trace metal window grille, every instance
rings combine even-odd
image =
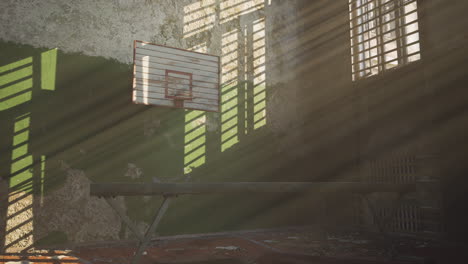
[[[414,183],[417,181],[416,160],[416,156],[412,155],[396,155],[396,156],[383,159],[378,159],[369,161],[369,181],[376,183]]]
[[[398,208],[394,209],[385,207],[381,208],[376,212],[382,220],[388,216],[392,217],[390,221],[386,224],[385,229],[392,232],[413,233],[422,232],[422,214],[420,206],[417,205],[410,202],[406,202],[401,204]]]
[[[375,183],[413,183],[417,182],[419,173],[418,170],[417,159],[416,155],[400,154],[380,159],[370,160],[368,164],[369,168],[369,174],[368,181]],[[385,219],[389,217],[389,221],[385,224],[385,229],[392,232],[411,233],[422,232],[422,214],[420,205],[413,199],[408,200],[405,200],[396,208],[382,204],[377,207],[375,212],[379,219]]]
[[[392,68],[406,64],[420,59],[420,44],[418,20],[417,0],[349,0],[352,73],[353,81],[359,79],[378,74]]]

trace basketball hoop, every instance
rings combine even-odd
[[[175,108],[184,108],[184,100],[192,100],[192,74],[178,71],[166,70],[165,83],[165,97],[173,100]]]
[[[174,98],[174,107],[179,108],[183,108],[184,106],[184,100],[186,99],[180,98],[176,98],[178,97]]]
[[[220,57],[212,55],[179,49],[141,41],[134,41],[134,48],[133,101],[138,104],[155,105],[177,108],[183,108],[206,111],[220,112],[220,93],[219,89]],[[118,0],[121,1],[136,1],[134,0]]]

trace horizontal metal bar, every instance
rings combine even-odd
[[[350,28],[351,31],[353,31],[357,28],[359,27],[363,27],[364,24],[368,23],[373,20],[381,19],[383,16],[389,14],[387,13],[386,13],[379,16],[374,17],[367,21],[359,23],[353,19],[354,20],[351,20],[352,25]],[[397,20],[400,20],[411,14],[415,13],[417,14],[418,9],[416,9],[400,15],[390,20],[383,22],[380,23],[380,25],[384,25],[389,23],[394,22]],[[418,20],[418,18],[415,19]],[[409,22],[410,23],[414,21]]]
[[[414,24],[417,20],[404,24],[402,24],[394,29],[379,33],[371,38],[358,42],[351,44],[351,48],[357,47],[355,46],[363,45],[365,42],[370,41],[376,38],[380,38],[382,36],[390,33],[394,31],[396,32],[401,29],[407,26]],[[412,31],[401,36],[386,41],[382,44],[379,45],[381,45],[386,44],[393,41],[397,39],[402,39],[400,38],[406,37],[412,34],[419,32],[419,28],[417,29]],[[367,32],[359,33],[355,35],[352,36],[352,38],[356,38],[364,34],[369,32],[368,30]],[[372,28],[375,29],[375,28],[376,27]]]
[[[399,9],[403,9],[408,5],[412,3],[414,3],[418,0],[412,0],[414,1],[409,1],[405,3],[396,3],[392,9],[388,9],[383,12],[383,14],[381,10],[385,8],[382,8],[389,3],[391,2],[389,2],[382,4],[377,4],[379,5],[373,8],[374,9],[367,10],[363,13],[354,17],[352,17],[352,20],[356,20],[362,17],[378,10],[379,10],[379,16],[383,16],[388,14],[392,12],[396,12]],[[358,7],[349,12],[351,14],[357,11],[356,9],[363,8],[363,6],[359,6],[361,7]],[[404,9],[403,12],[404,14]]]
[[[98,196],[137,196],[158,195],[173,194],[171,195],[190,194],[207,194],[250,193],[285,193],[332,192],[336,191],[343,192],[366,193],[377,192],[410,192],[416,189],[415,184],[369,183],[351,182],[238,182],[234,183],[95,183],[91,184],[90,191],[91,195]]]

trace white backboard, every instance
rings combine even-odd
[[[220,58],[217,56],[175,48],[167,47],[141,41],[134,41],[133,103],[141,104],[172,107],[208,111],[219,112],[220,106],[219,82],[220,68]]]

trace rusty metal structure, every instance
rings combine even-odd
[[[207,194],[222,193],[285,193],[292,192],[296,193],[307,192],[320,192],[343,191],[354,193],[387,192],[406,192],[415,190],[415,184],[374,183],[346,182],[234,182],[230,183],[142,183],[133,184],[131,183],[111,183],[107,184],[97,183],[91,185],[91,195],[107,197],[118,196],[134,196],[157,195]]]
[[[105,198],[111,207],[115,210],[122,220],[136,236],[139,241],[139,246],[131,263],[136,264],[151,240],[151,236],[155,231],[167,209],[171,200],[179,195],[188,195],[242,193],[296,193],[319,192],[331,192],[335,191],[355,193],[363,197],[367,194],[375,192],[389,192],[398,193],[400,198],[405,194],[411,192],[415,192],[417,188],[416,184],[372,183],[350,182],[229,182],[221,183],[141,183],[137,184],[121,183],[93,183],[90,187],[90,193],[91,195]],[[145,235],[141,234],[125,213],[123,212],[112,198],[118,196],[147,196],[150,195],[161,195],[164,199]],[[397,199],[397,204],[402,200]],[[395,205],[396,209],[399,205]]]
[[[423,236],[439,236],[443,235],[443,228],[440,217],[442,213],[440,191],[438,188],[440,174],[437,169],[440,157],[435,154],[417,155],[413,153],[392,153],[394,154],[383,157],[374,158],[363,163],[362,178],[362,182],[381,184],[387,183],[396,184],[413,184],[417,185],[417,190],[399,197],[400,201],[397,208],[384,202],[390,197],[385,197],[385,194],[375,195],[372,197],[361,197],[361,209],[370,209],[374,227],[387,232]],[[361,219],[365,218],[363,211],[357,213]],[[365,229],[371,226],[365,224],[361,227]],[[382,219],[387,219],[387,221],[382,221]]]

